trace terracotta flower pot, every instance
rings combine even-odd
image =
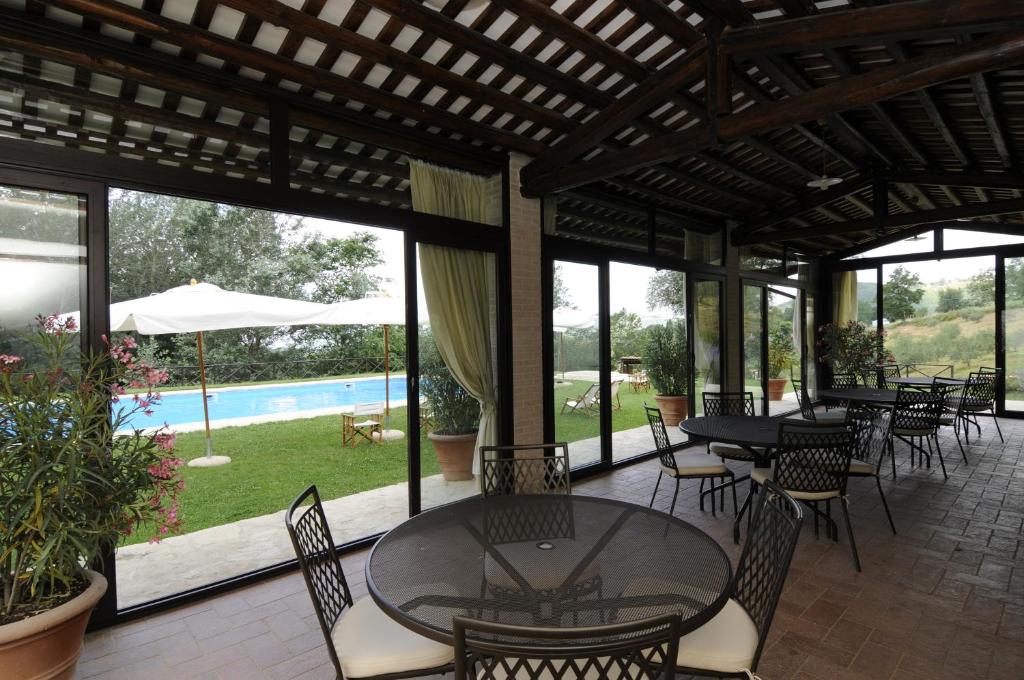
[[[656,395],[655,399],[661,412],[666,427],[671,428],[675,427],[682,421],[688,417],[689,398],[685,396]]]
[[[786,378],[770,378],[768,381],[768,395],[769,401],[778,401],[782,400],[786,385],[788,381]]]
[[[473,479],[472,468],[477,434],[473,433],[457,435],[442,435],[431,432],[427,436],[433,445],[444,480],[449,481],[461,481]]]
[[[107,589],[107,581],[101,574],[88,570],[89,585],[85,591],[72,600],[43,613],[12,623],[0,626],[0,673],[4,678],[42,680],[70,680],[74,675],[83,646],[85,629],[92,611]]]

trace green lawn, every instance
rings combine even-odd
[[[231,456],[231,465],[212,468],[181,468],[186,484],[182,497],[183,533],[189,532],[283,510],[309,484],[316,483],[323,499],[331,499],[405,481],[407,477],[407,441],[403,439],[378,445],[365,442],[354,448],[342,448],[339,415],[331,415],[308,419],[216,429],[212,434],[215,454]],[[177,438],[176,454],[186,460],[204,455],[204,436],[202,432],[181,434]],[[422,476],[440,473],[430,443],[423,437]],[[392,408],[391,428],[406,431],[406,408]],[[152,532],[141,529],[127,543],[147,541]]]
[[[574,399],[583,394],[592,383],[587,381],[569,381],[569,385],[557,386],[556,378],[555,396],[556,432],[556,440],[570,442],[599,436],[599,425],[596,407],[590,416],[577,412],[561,413],[562,406],[567,398]],[[613,411],[612,424],[612,431],[620,431],[648,425],[643,407],[645,401],[651,406],[657,406],[653,390],[636,392],[624,382],[619,391],[619,398],[621,409]]]

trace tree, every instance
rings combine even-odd
[[[659,307],[665,307],[671,309],[676,315],[681,316],[685,315],[686,304],[685,289],[685,274],[674,270],[659,270],[648,279],[647,302],[649,309],[655,309]]]
[[[623,309],[610,315],[610,320],[612,356],[617,359],[626,356],[642,356],[647,341],[648,331],[643,325],[640,316]]]
[[[994,268],[989,268],[981,272],[972,276],[965,287],[965,294],[968,304],[975,306],[990,306],[994,303],[995,277]],[[1007,267],[1008,274],[1007,278],[1009,283],[1009,272],[1010,266],[1008,262]]]
[[[939,293],[936,311],[941,312],[948,312],[958,310],[968,305],[963,290],[959,288],[944,288]]]
[[[553,273],[553,309],[577,309],[577,306],[573,303],[571,294],[564,280],[562,265],[555,263]]]
[[[924,288],[918,275],[907,271],[903,266],[898,266],[893,270],[883,288],[884,316],[891,321],[901,321],[912,317],[916,314],[914,306],[920,302],[924,294]]]

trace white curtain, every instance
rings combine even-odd
[[[457,382],[480,403],[481,415],[473,472],[480,470],[479,446],[497,444],[496,327],[493,253],[419,244],[421,274],[433,338],[443,361]],[[414,210],[476,222],[486,222],[489,205],[490,179],[410,160],[410,182]]]

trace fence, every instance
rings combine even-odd
[[[346,358],[300,361],[289,361],[254,363],[206,364],[207,382],[217,384],[312,379],[350,376],[384,372],[384,357],[347,357]],[[199,365],[173,365],[160,367],[168,372],[168,386],[194,386],[200,383]],[[404,361],[399,357],[391,357],[390,366],[391,371],[405,371]]]

